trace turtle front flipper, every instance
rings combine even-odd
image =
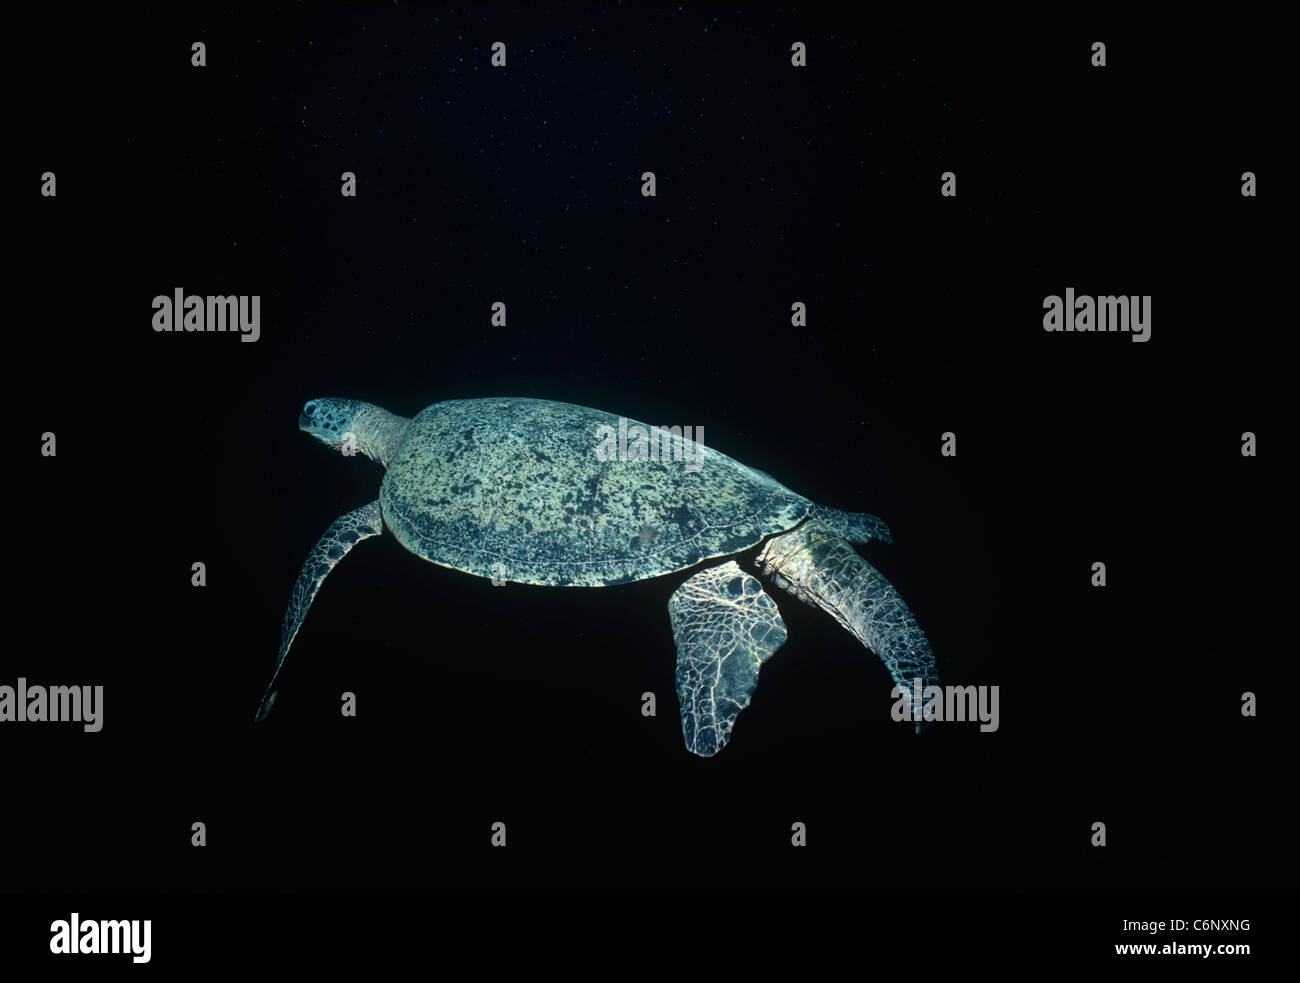
[[[700,571],[682,584],[669,599],[669,611],[677,652],[676,681],[684,739],[688,750],[703,757],[715,755],[729,740],[735,719],[749,703],[762,663],[780,648],[788,634],[775,602],[764,592],[760,583],[731,560],[724,564]]]
[[[814,518],[796,529],[770,539],[757,558],[765,575],[772,575],[779,586],[809,604],[823,608],[882,660],[909,706],[918,733],[924,721],[921,707],[914,705],[914,681],[919,679],[922,692],[926,686],[939,685],[933,652],[926,637],[909,608],[886,578],[833,531]]]
[[[305,561],[293,590],[283,623],[281,641],[273,675],[255,718],[255,722],[261,722],[270,711],[277,695],[273,688],[291,645],[324,579],[353,546],[362,540],[380,534],[384,526],[379,501],[374,501],[336,519],[316,544]]]

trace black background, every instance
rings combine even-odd
[[[26,70],[14,147],[18,291],[41,299],[11,330],[16,566],[2,682],[105,685],[104,732],[36,723],[4,732],[6,889],[27,891],[582,889],[956,891],[1269,891],[1293,885],[1288,649],[1277,625],[1292,610],[1283,413],[1288,384],[1277,51],[1267,25],[1158,25],[1091,16],[905,21],[840,10],[648,5],[407,8],[389,3],[351,12],[300,6],[44,21],[14,35]],[[891,682],[877,660],[824,615],[774,591],[791,632],[722,755],[703,761],[685,752],[677,719],[667,598],[683,575],[599,591],[503,587],[417,560],[387,535],[358,547],[326,582],[289,656],[275,713],[252,726],[298,566],[331,520],[377,496],[379,466],[330,454],[295,428],[302,403],[324,394],[366,399],[407,417],[437,400],[501,394],[561,399],[648,421],[703,425],[707,443],[823,503],[885,517],[896,541],[863,550],[906,597],[932,641],[944,683],[1001,686],[1001,729],[938,725],[919,737],[889,719]],[[1043,297],[1076,291],[1153,295],[1152,340],[1043,332]],[[152,332],[152,297],[188,293],[261,295],[261,340]],[[58,198],[30,200],[45,169],[58,173]],[[1239,195],[1243,170],[1259,174],[1259,198]],[[35,452],[43,431],[59,435],[56,459]],[[338,714],[343,690],[359,694],[356,720]],[[1240,716],[1242,691],[1259,694],[1259,718]],[[495,820],[508,823],[508,849],[488,846]],[[1108,67],[1089,66],[1092,41],[1108,42]],[[357,198],[338,195],[342,171],[358,173]],[[942,171],[956,171],[959,196],[939,197]],[[788,324],[793,301],[808,303],[808,328]],[[793,821],[807,823],[809,848],[789,846]],[[508,68],[488,66],[495,40],[508,44]],[[808,43],[808,68],[789,65],[794,40]],[[190,847],[191,822],[207,823],[208,847]],[[640,197],[643,170],[657,173],[658,197]],[[495,300],[508,304],[509,327],[489,325]],[[194,40],[207,43],[207,68],[189,66]],[[1244,430],[1258,434],[1259,457],[1240,455]],[[1107,823],[1108,846],[1089,846],[1092,822]],[[208,587],[190,587],[192,562],[207,564]],[[658,695],[659,716],[640,716],[642,692]],[[1089,586],[1096,560],[1107,563],[1109,586]],[[946,430],[957,433],[958,457],[938,454]]]

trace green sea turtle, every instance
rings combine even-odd
[[[849,545],[891,539],[886,525],[873,515],[842,512],[810,501],[762,473],[713,450],[676,428],[653,428],[584,406],[528,398],[487,398],[437,402],[408,420],[356,399],[318,398],[304,404],[298,427],[346,455],[360,451],[386,468],[378,499],[343,516],[330,526],[304,563],[286,612],[275,669],[255,719],[264,720],[276,697],[275,682],[296,634],[324,578],[353,546],[387,528],[408,551],[436,564],[502,582],[561,587],[603,587],[657,577],[761,546],[755,558],[761,573],[803,601],[826,611],[884,661],[920,730],[921,708],[912,704],[924,687],[938,684],[931,646],[907,606],[887,580]],[[714,754],[728,742],[737,715],[749,702],[762,663],[786,641],[786,627],[771,596],[733,559],[694,572],[671,596],[668,607],[677,653],[676,686],[686,747],[702,757]]]

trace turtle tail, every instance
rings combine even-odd
[[[861,545],[873,539],[888,543],[893,542],[891,533],[886,523],[878,517],[867,513],[854,513],[842,511],[815,503],[809,513],[810,518],[820,523],[830,531],[851,543]]]

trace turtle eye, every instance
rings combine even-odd
[[[314,402],[310,402],[304,407],[303,414],[304,416],[309,418],[315,415],[317,408],[317,404]]]

